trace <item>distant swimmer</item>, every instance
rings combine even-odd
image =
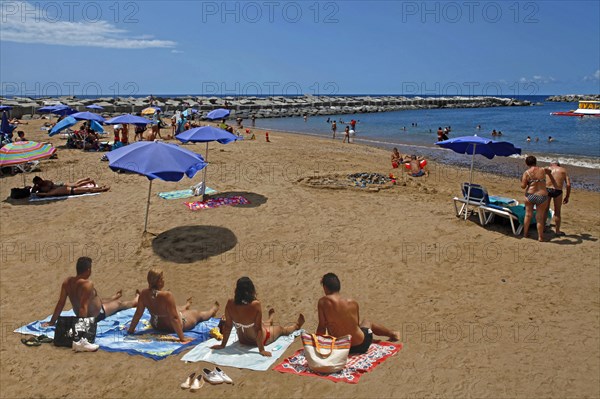
[[[477,125],[476,129],[480,130],[481,129],[481,125]]]
[[[500,131],[498,131],[497,135],[500,136],[502,136],[502,132]]]
[[[550,137],[549,135],[548,140],[549,143],[554,141],[554,137],[553,139],[551,135]]]
[[[528,135],[526,140],[529,144],[531,141],[531,137],[529,136]]]
[[[491,135],[495,137],[496,136],[498,135],[495,129],[494,129],[491,134]]]

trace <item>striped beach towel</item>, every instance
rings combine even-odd
[[[245,205],[250,203],[245,197],[239,196],[234,196],[230,197],[226,197],[212,198],[205,201],[187,202],[185,204],[190,210],[194,211],[202,209],[214,208],[222,206],[226,206]]]

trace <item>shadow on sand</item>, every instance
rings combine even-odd
[[[180,226],[161,233],[152,240],[152,247],[155,253],[164,260],[182,264],[191,263],[209,258],[223,253],[235,247],[237,243],[237,238],[233,232],[226,228],[218,226]]]

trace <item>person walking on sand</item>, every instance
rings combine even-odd
[[[346,143],[346,140],[349,144],[350,142],[350,127],[348,126],[345,127],[343,143]]]
[[[337,124],[335,120],[333,120],[333,122],[331,124],[331,129],[333,133],[333,137],[331,138],[335,139],[335,137],[337,129]]]
[[[136,297],[130,301],[123,301],[120,299],[122,295],[122,291],[120,290],[110,298],[102,299],[98,295],[93,283],[90,278],[92,271],[92,259],[88,257],[81,257],[77,260],[76,267],[77,276],[69,277],[63,281],[59,298],[52,316],[49,322],[42,323],[42,327],[47,327],[55,324],[63,309],[66,303],[66,299],[69,298],[74,312],[78,317],[95,317],[96,321],[100,321],[113,314],[119,311],[137,306],[139,295],[136,291]]]
[[[538,239],[541,243],[545,240],[543,235],[546,215],[549,204],[548,192],[546,188],[546,176],[548,176],[554,187],[559,187],[551,173],[550,169],[546,169],[538,167],[536,157],[531,155],[525,158],[525,164],[529,167],[523,174],[521,180],[521,188],[525,190],[525,205],[526,211],[524,219],[524,237],[528,237],[529,228],[534,210],[534,205],[536,208],[536,224],[538,235]]]
[[[170,291],[162,291],[164,284],[163,272],[159,269],[151,269],[147,275],[147,279],[149,287],[145,289],[140,293],[136,311],[130,324],[128,331],[129,334],[134,334],[137,325],[146,307],[151,314],[150,323],[154,329],[167,332],[173,332],[177,334],[180,342],[185,343],[192,341],[192,338],[184,336],[183,332],[192,329],[200,322],[205,321],[215,316],[219,308],[219,303],[215,301],[211,309],[205,311],[201,311],[190,309],[191,305],[191,298],[189,298],[184,306],[177,307],[174,296]]]
[[[551,174],[546,179],[547,190],[549,198],[553,200],[554,206],[555,234],[561,236],[566,235],[560,230],[561,224],[561,209],[563,204],[567,204],[569,201],[571,190],[571,180],[565,168],[561,166],[558,160],[553,160],[549,167]],[[566,185],[566,193],[563,200],[563,189]],[[554,179],[554,184],[550,177],[551,175]],[[549,206],[548,207],[546,213],[548,212]]]
[[[268,319],[263,321],[262,316],[262,307],[260,302],[257,298],[256,291],[253,283],[249,277],[241,277],[237,282],[233,299],[229,299],[226,305],[223,330],[223,339],[221,344],[210,347],[216,350],[225,348],[229,338],[232,328],[236,327],[238,338],[240,343],[245,345],[258,347],[259,353],[264,356],[269,357],[273,354],[263,348],[273,342],[279,337],[283,335],[288,335],[301,328],[305,321],[304,315],[300,313],[296,322],[285,327],[273,324],[274,309],[270,309],[268,315]]]
[[[350,353],[366,353],[373,339],[373,335],[389,337],[390,341],[397,341],[401,338],[399,331],[392,331],[386,327],[360,318],[359,306],[357,302],[352,299],[342,297],[340,293],[341,285],[339,278],[333,273],[327,273],[322,277],[321,282],[325,295],[318,300],[318,325],[316,333],[320,335],[328,334],[337,337],[341,337],[345,335],[352,335]]]

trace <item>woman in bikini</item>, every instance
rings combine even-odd
[[[523,173],[521,181],[521,188],[525,189],[525,205],[526,211],[524,221],[524,237],[527,237],[535,205],[536,209],[536,225],[538,233],[538,241],[544,241],[543,233],[545,225],[544,214],[545,216],[549,203],[548,192],[546,188],[546,178],[547,174],[553,180],[550,170],[538,167],[536,157],[534,156],[528,156],[525,161],[529,168]]]
[[[141,291],[136,310],[127,333],[133,334],[145,308],[148,308],[151,315],[150,324],[154,329],[163,331],[176,333],[182,343],[190,342],[194,339],[184,336],[183,332],[194,328],[199,322],[207,320],[215,316],[219,308],[219,303],[215,302],[212,308],[206,311],[201,311],[190,309],[191,303],[191,298],[189,298],[184,306],[177,307],[174,296],[170,291],[162,291],[164,284],[163,272],[158,269],[153,269],[148,272],[147,279],[149,287]]]
[[[262,316],[262,305],[256,297],[256,291],[252,281],[247,277],[243,277],[237,280],[234,298],[228,300],[225,311],[223,331],[223,339],[221,343],[210,348],[215,349],[224,349],[227,343],[231,332],[232,327],[236,327],[239,343],[250,346],[257,346],[261,355],[266,356],[271,356],[271,352],[265,350],[265,346],[275,341],[279,336],[291,334],[294,331],[301,328],[305,321],[304,317],[301,313],[296,322],[287,326],[274,326],[272,321],[274,310],[270,308],[268,320],[263,321]]]

